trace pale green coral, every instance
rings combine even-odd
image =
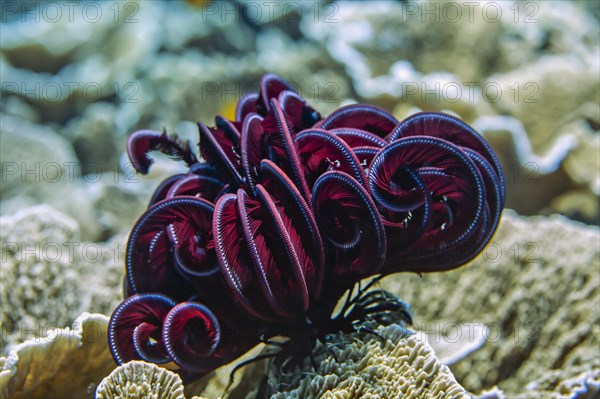
[[[176,374],[157,365],[140,361],[131,361],[117,368],[99,384],[96,393],[96,399],[185,399],[183,393],[183,385],[180,377]]]
[[[271,399],[308,398],[336,399],[357,398],[382,399],[387,398],[469,398],[467,392],[457,383],[449,369],[438,360],[432,348],[417,335],[406,336],[406,331],[395,324],[385,327],[379,327],[376,331],[386,339],[384,343],[378,336],[355,333],[346,335],[342,334],[331,336],[328,344],[329,350],[325,351],[321,343],[317,347],[319,369],[290,387],[273,395]],[[281,381],[271,379],[270,384],[274,386],[281,385]],[[327,352],[335,353],[335,358]]]

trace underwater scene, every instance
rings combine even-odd
[[[108,0],[104,1],[3,1],[0,10],[0,399],[349,399],[452,398],[511,399],[600,399],[600,2],[589,0],[213,1]]]

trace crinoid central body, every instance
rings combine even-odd
[[[259,343],[276,336],[290,337],[292,343],[284,345],[281,357],[309,356],[316,340],[329,333],[357,328],[372,332],[377,324],[410,323],[412,316],[406,304],[381,290],[353,290],[359,281],[372,277],[376,280],[391,273],[410,271],[419,273],[448,270],[464,265],[482,250],[496,230],[504,204],[504,182],[499,164],[485,139],[458,118],[438,113],[417,113],[400,122],[385,111],[373,106],[357,104],[343,107],[323,118],[286,82],[273,74],[262,78],[260,92],[241,97],[234,122],[217,115],[214,128],[199,122],[199,156],[190,145],[164,133],[145,130],[132,133],[127,150],[132,163],[139,172],[146,173],[152,162],[147,153],[157,150],[186,162],[190,171],[170,177],[160,184],[129,236],[126,254],[125,301],[114,311],[109,328],[109,344],[117,363],[138,359],[158,363],[174,362],[185,380],[195,379],[235,359]],[[332,317],[337,303],[346,291],[348,296],[341,312]]]

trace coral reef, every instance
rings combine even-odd
[[[282,14],[283,4],[274,6],[272,15],[265,2],[261,17],[248,19],[242,2],[177,1],[168,3],[136,0],[117,5],[112,2],[92,4],[85,16],[77,3],[73,20],[65,7],[58,22],[41,15],[46,2],[4,3],[0,27],[1,113],[0,235],[2,262],[0,269],[0,355],[9,357],[0,358],[0,396],[12,398],[93,398],[97,383],[116,367],[102,338],[100,347],[77,338],[72,342],[44,338],[49,329],[70,325],[83,310],[110,314],[120,299],[125,238],[159,180],[182,171],[170,160],[156,156],[150,176],[138,177],[122,155],[127,133],[142,127],[167,128],[185,138],[197,140],[195,121],[219,114],[232,119],[233,105],[242,94],[258,89],[250,83],[267,71],[294,78],[293,84],[324,115],[341,105],[361,101],[378,104],[400,119],[421,110],[454,112],[482,132],[499,157],[507,178],[507,206],[527,215],[561,213],[573,219],[600,226],[600,166],[598,162],[600,118],[598,91],[600,5],[596,1],[494,2],[380,1],[365,5],[348,2],[295,2],[301,9]],[[461,385],[484,398],[598,398],[600,364],[598,231],[559,217],[525,219],[508,212],[495,240],[473,264],[443,275],[400,275],[382,283],[412,305],[418,336],[430,344],[440,362],[448,365]],[[186,387],[186,398],[198,393],[212,399],[224,392],[233,363]],[[264,375],[264,362],[237,376],[232,398],[243,398]],[[66,247],[56,260],[54,243],[79,243],[71,262]],[[91,249],[83,257],[80,249],[88,243]],[[103,17],[93,21],[95,6]],[[86,335],[77,327],[69,334]],[[96,247],[104,254],[95,261]],[[461,18],[453,21],[458,6]],[[498,6],[502,15],[494,22]]]
[[[40,204],[47,204],[66,214],[78,223],[81,238],[85,240],[99,240],[118,233],[124,233],[133,221],[130,216],[142,210],[148,194],[143,191],[143,185],[139,185],[132,168],[128,170],[124,166],[122,174],[118,170],[104,171],[101,165],[108,160],[92,159],[84,164],[79,161],[70,142],[50,127],[31,123],[12,115],[2,114],[2,124],[0,128],[0,136],[3,143],[0,147],[2,182],[0,197],[2,201],[1,214],[7,215],[29,206]],[[126,207],[117,210],[107,202],[104,191],[112,189],[112,193],[127,195]],[[95,123],[101,116],[97,116],[92,125],[101,131],[101,124]],[[94,143],[95,148],[104,147],[104,144]],[[119,170],[119,165],[115,163],[113,167]]]
[[[1,64],[5,81],[11,83],[4,86],[7,98],[24,99],[34,104],[38,113],[49,120],[59,122],[69,120],[71,108],[81,113],[100,102],[120,102],[114,113],[115,131],[107,133],[117,138],[143,124],[156,123],[158,127],[173,125],[181,120],[207,119],[227,108],[227,104],[237,101],[240,96],[256,89],[251,83],[264,72],[274,72],[297,77],[296,85],[308,88],[312,82],[318,84],[310,90],[313,100],[322,101],[326,109],[334,101],[336,105],[351,92],[349,83],[332,71],[328,56],[320,44],[306,40],[296,41],[300,15],[290,11],[287,19],[280,9],[273,13],[259,11],[262,19],[244,18],[244,11],[234,4],[216,5],[211,9],[194,7],[179,1],[168,5],[160,2],[131,1],[119,8],[106,2],[98,5],[99,18],[95,20],[76,12],[74,21],[63,17],[56,22],[42,18],[32,29],[9,13],[3,32]],[[95,127],[93,132],[74,132],[81,145],[106,143]],[[308,15],[310,4],[300,4],[304,15]],[[171,21],[161,26],[155,22],[159,18]],[[78,35],[68,34],[74,30],[79,31]],[[25,83],[30,90],[21,89]]]
[[[599,294],[598,229],[582,225],[558,216],[527,218],[506,211],[502,224],[491,244],[473,264],[443,275],[403,275],[387,278],[381,284],[411,302],[416,315],[415,328],[429,334],[427,339],[439,352],[440,360],[435,362],[449,364],[458,381],[473,393],[497,385],[506,397],[530,398],[567,397],[585,389],[591,390],[597,382],[600,364],[597,300]],[[78,227],[71,219],[47,208],[34,208],[12,217],[20,223],[8,223],[12,218],[2,218],[3,243],[26,234],[35,242],[47,242],[49,234],[57,241],[75,239]],[[2,388],[25,386],[13,382],[25,377],[16,373],[8,380],[9,370],[15,370],[11,356],[3,361]],[[110,361],[104,373],[94,372],[95,380],[86,381],[79,389],[82,393],[90,383],[96,383],[115,367],[103,340],[102,345]],[[61,316],[49,316],[28,310],[19,318],[50,322]],[[55,344],[53,348],[56,359],[69,359],[71,349]],[[224,390],[228,372],[223,372],[220,383],[210,389],[215,396]],[[333,359],[320,358],[323,370],[336,374]],[[10,262],[3,262],[2,295],[11,282],[4,268]],[[3,317],[8,314],[6,305],[14,303],[14,294],[3,299]],[[113,282],[99,281],[94,284],[118,284],[122,272],[119,265]],[[333,348],[339,360],[352,357]],[[18,334],[4,334],[12,342],[18,342]],[[188,394],[206,392],[202,385]],[[214,384],[215,376],[201,383]],[[18,346],[15,353],[23,353],[23,346]],[[539,367],[540,363],[550,365],[551,369]],[[438,290],[427,290],[431,286],[437,286]],[[60,288],[70,287],[64,281]],[[54,313],[62,308],[49,308]],[[20,310],[16,308],[14,313],[20,316]],[[474,338],[464,341],[468,334]],[[440,320],[452,320],[445,324]]]
[[[508,396],[501,390],[496,387],[481,393],[479,399],[562,399],[566,398],[571,399],[590,399],[597,398],[600,393],[600,367],[596,367],[591,370],[586,367],[577,367],[577,368],[561,370],[555,370],[545,373],[543,377],[539,380],[531,382],[526,386],[523,393]]]
[[[357,97],[393,110],[399,120],[418,109],[452,111],[471,123],[484,116],[505,115],[520,120],[530,142],[530,154],[542,157],[550,153],[557,168],[547,177],[543,166],[527,155],[502,164],[519,176],[509,189],[508,206],[526,214],[559,212],[583,222],[599,224],[597,159],[587,145],[598,148],[599,104],[596,87],[599,83],[597,6],[587,13],[590,2],[489,3],[373,2],[367,9],[357,4],[298,3],[297,7],[277,6],[271,14],[265,9],[255,18],[245,18],[243,4],[209,5],[131,1],[118,10],[111,4],[100,4],[102,18],[90,23],[77,12],[75,20],[41,21],[29,29],[10,13],[3,27],[2,56],[4,111],[20,121],[36,123],[64,123],[53,130],[70,140],[83,167],[93,161],[94,168],[82,169],[81,174],[119,170],[118,154],[127,133],[145,125],[156,129],[175,126],[180,133],[180,120],[205,120],[218,113],[231,118],[234,104],[243,95],[257,89],[253,83],[264,72],[275,72],[295,79],[293,83],[322,113],[328,113],[348,99]],[[110,226],[96,226],[89,216],[81,228],[97,235],[119,233]],[[522,201],[531,191],[524,181],[532,178],[545,182],[535,201]],[[494,148],[504,160],[521,152],[517,146],[501,141]],[[5,203],[3,213],[10,213],[23,200],[19,197]],[[153,20],[159,15],[171,22],[158,28]],[[568,141],[568,150],[552,153],[553,148]],[[11,200],[15,193],[0,193],[4,200]],[[70,214],[79,220],[90,211]],[[76,209],[90,206],[83,199]],[[62,202],[49,200],[58,209]],[[29,204],[41,202],[28,197]],[[504,130],[500,123],[493,130]],[[78,35],[67,34],[74,29]]]
[[[329,342],[318,345],[316,359],[319,366],[318,371],[305,373],[306,377],[301,379],[298,375],[291,376],[291,381],[284,379],[271,379],[270,386],[276,390],[271,399],[308,398],[327,398],[331,399],[352,398],[393,398],[398,397],[425,398],[469,398],[467,392],[457,383],[449,369],[437,359],[432,348],[415,334],[407,336],[406,331],[395,324],[385,327],[379,327],[376,331],[381,337],[373,335],[367,337],[363,333],[339,334],[330,337]]]
[[[464,325],[459,325],[450,320],[444,321],[439,320],[439,325],[452,325],[455,329],[449,329],[445,335],[439,334],[435,331],[417,331],[417,334],[434,349],[436,355],[442,364],[449,366],[465,358],[481,348],[485,343],[489,335],[489,329],[482,324]]]
[[[2,143],[0,147],[2,182],[0,193],[2,200],[2,214],[12,213],[26,206],[43,203],[49,204],[72,217],[80,223],[84,237],[90,239],[94,238],[98,227],[93,208],[88,200],[83,183],[80,179],[80,166],[70,143],[49,127],[26,122],[17,117],[3,114],[0,129],[0,135]],[[64,197],[69,197],[70,201],[64,201]]]
[[[139,361],[133,361],[124,364],[115,369],[110,375],[103,379],[96,389],[96,399],[184,399],[182,381],[178,375],[163,368],[150,363]]]
[[[115,237],[107,243],[91,243],[81,242],[79,228],[74,220],[45,204],[21,210],[13,215],[0,217],[0,243],[2,247],[0,298],[2,305],[0,316],[0,326],[2,330],[0,345],[4,354],[7,345],[22,342],[31,335],[41,336],[50,329],[70,325],[78,315],[85,311],[108,313],[117,303],[121,294],[120,285],[123,273],[121,261],[124,242],[124,237]]]
[[[0,62],[3,71],[4,89],[9,93],[35,104],[37,111],[47,120],[61,122],[69,118],[73,109],[82,110],[93,102],[127,96],[135,86],[127,90],[127,83],[131,83],[141,60],[146,59],[158,50],[160,43],[158,34],[160,30],[158,24],[137,22],[157,18],[160,8],[145,5],[149,2],[133,1],[123,8],[112,7],[110,3],[98,3],[88,11],[76,10],[68,16],[55,18],[38,18],[37,23],[25,24],[19,19],[20,12],[7,12],[2,31],[2,55]],[[37,11],[33,5],[32,14]]]
[[[85,160],[84,170],[94,173],[118,169],[119,163],[119,156],[124,140],[117,134],[119,130],[118,107],[108,102],[99,102],[88,105],[82,113],[81,117],[70,119],[61,133],[70,140],[77,155],[78,159]]]
[[[516,144],[493,146],[503,159],[503,152],[524,154],[510,163],[502,162],[505,170],[522,167],[519,184],[529,174],[545,177],[544,165],[532,163],[531,154],[546,154],[552,148],[568,140],[570,145],[553,155],[554,170],[565,169],[560,175],[546,180],[554,182],[550,191],[538,190],[546,195],[538,201],[523,201],[522,197],[530,194],[529,185],[516,184],[509,188],[508,206],[527,214],[562,212],[583,221],[599,224],[599,209],[589,200],[598,196],[597,157],[581,156],[590,140],[571,130],[573,123],[597,138],[599,101],[596,87],[600,84],[598,55],[600,51],[598,21],[574,2],[534,3],[445,3],[423,1],[419,2],[374,2],[367,10],[359,4],[347,4],[336,13],[337,22],[303,20],[300,26],[304,35],[323,43],[333,58],[346,70],[359,97],[394,109],[394,115],[400,120],[417,109],[432,110],[451,110],[475,125],[478,117],[505,115],[520,120],[531,144],[525,155]],[[590,189],[584,190],[586,210],[581,212],[553,199],[577,191],[581,197],[582,186],[580,170],[586,170],[586,179],[593,179]],[[502,124],[495,124],[495,130],[504,130]],[[593,148],[598,148],[598,139],[592,141]],[[481,42],[487,42],[486,49],[482,49]]]
[[[512,96],[502,96],[494,105],[500,114],[508,114],[520,120],[528,131],[532,133],[530,137],[532,146],[540,152],[545,152],[548,144],[560,137],[557,133],[568,123],[578,119],[593,118],[585,109],[595,102],[597,97],[597,87],[600,82],[600,78],[595,72],[598,68],[599,62],[593,51],[588,54],[582,54],[578,56],[571,54],[549,55],[544,56],[535,61],[505,73],[490,76],[488,81],[498,85],[503,93],[511,93],[510,86],[514,87],[515,82],[530,85],[521,89],[525,91],[519,94],[524,98],[516,98]]]
[[[507,199],[514,204],[523,204],[519,210],[528,214],[559,212],[578,219],[598,224],[600,222],[597,204],[582,207],[579,211],[552,200],[567,193],[577,192],[594,201],[600,194],[600,161],[596,155],[600,149],[598,134],[599,106],[597,102],[597,88],[599,84],[597,52],[592,51],[583,58],[570,54],[545,56],[534,62],[506,73],[489,77],[489,81],[499,85],[503,93],[508,93],[515,83],[524,82],[530,86],[530,92],[535,89],[535,97],[528,101],[517,101],[506,95],[494,104],[499,114],[507,114],[519,121],[517,125],[507,117],[480,117],[473,125],[480,127],[486,125],[492,130],[510,131],[515,139],[512,146],[517,157],[503,164],[512,171],[512,186],[508,189],[514,194]],[[529,188],[532,182],[537,184],[539,195],[532,197]],[[519,132],[521,122],[524,130],[528,132],[527,141],[523,140],[524,135]]]
[[[47,334],[32,338],[17,346],[4,358],[0,358],[0,393],[3,398],[20,399],[78,399],[91,396],[96,384],[115,367],[114,362],[106,344],[106,336],[108,317],[98,314],[83,313],[73,324],[71,328],[47,330]]]
[[[178,122],[212,118],[216,113],[232,117],[233,107],[242,95],[257,89],[253,82],[264,72],[279,72],[296,78],[293,84],[324,111],[330,111],[353,92],[350,83],[332,69],[330,60],[319,43],[294,39],[300,18],[284,19],[279,11],[275,21],[244,21],[239,9],[230,17],[222,17],[219,4],[215,12],[180,2],[167,5],[160,2],[131,1],[121,6],[106,3],[85,7],[98,12],[98,20],[75,10],[74,19],[49,20],[43,17],[31,28],[19,18],[20,11],[9,8],[2,29],[0,65],[2,72],[2,142],[3,175],[7,176],[8,184],[0,190],[3,214],[9,214],[26,205],[48,203],[79,221],[83,239],[100,240],[129,229],[133,221],[119,216],[140,214],[140,210],[129,212],[106,210],[97,197],[104,190],[96,188],[111,180],[118,182],[119,191],[143,191],[157,182],[141,180],[135,190],[123,190],[124,183],[131,183],[134,170],[128,165],[120,162],[120,149],[124,148],[126,134],[142,126],[175,127],[178,134],[186,130],[186,125]],[[25,165],[29,171],[36,167],[33,163],[21,161],[38,158],[41,169],[56,162],[62,177],[50,182],[37,172],[38,183],[32,184],[33,177],[21,178]],[[159,27],[155,22],[158,16],[172,21]],[[17,171],[3,169],[13,161],[17,163]],[[14,183],[25,180],[28,184],[13,190]],[[43,5],[34,3],[31,18]],[[16,150],[25,148],[36,153],[25,154]],[[56,143],[55,135],[68,139]],[[135,203],[146,197],[136,194]],[[265,30],[256,27],[271,22]],[[40,139],[41,134],[48,136],[48,140]],[[67,194],[71,201],[62,201]]]
[[[84,287],[80,286],[77,272],[68,261],[66,257],[61,257],[53,243],[77,242],[78,238],[78,227],[75,221],[47,206],[41,206],[37,208],[30,208],[17,213],[11,217],[1,217],[0,223],[2,234],[1,238],[3,251],[1,287],[0,291],[2,306],[2,348],[6,343],[5,339],[13,341],[20,338],[20,327],[24,325],[31,329],[37,322],[41,324],[63,322],[71,323],[80,312],[79,303]],[[57,258],[53,263],[45,260],[53,256]],[[28,249],[33,249],[32,254],[24,252]],[[45,258],[43,254],[43,248],[47,248]],[[27,243],[21,242],[26,238]],[[9,333],[14,329],[14,334]]]
[[[457,325],[483,325],[489,330],[485,342],[481,348],[452,365],[451,369],[459,382],[470,391],[476,392],[496,385],[511,395],[520,393],[529,382],[542,379],[546,371],[582,367],[592,369],[600,368],[600,315],[598,308],[600,281],[599,229],[580,224],[559,216],[522,218],[511,212],[505,212],[500,228],[488,248],[470,265],[443,275],[410,276],[404,275],[385,278],[382,286],[411,303],[416,317],[415,325],[417,329],[429,331],[439,337],[445,333],[456,336]],[[454,320],[443,326],[438,320]],[[426,287],[437,287],[433,291]]]

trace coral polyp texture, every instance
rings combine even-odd
[[[275,377],[269,382],[273,390],[272,399],[321,398],[325,399],[378,398],[394,398],[398,397],[417,398],[440,398],[467,399],[472,398],[456,381],[449,368],[441,363],[430,346],[415,334],[406,337],[406,331],[395,325],[380,327],[376,330],[381,337],[372,336],[368,337],[356,332],[347,335],[339,334],[327,337],[332,341],[325,344],[319,344],[315,352],[320,363],[318,373],[301,378],[298,374],[289,374],[287,378]]]
[[[190,144],[163,132],[144,130],[131,134],[127,149],[132,164],[140,173],[147,173],[152,162],[150,151],[159,151],[186,163],[190,171],[167,178],[156,190],[145,213],[138,220],[129,237],[126,253],[125,299],[112,315],[109,327],[109,343],[117,364],[137,359],[158,363],[175,362],[184,381],[195,379],[236,358],[267,337],[288,336],[306,353],[327,333],[351,330],[354,323],[369,317],[384,321],[391,312],[410,322],[410,314],[402,302],[386,294],[360,291],[337,317],[331,316],[341,296],[360,280],[403,271],[426,272],[449,270],[467,263],[483,249],[496,230],[504,204],[504,181],[498,161],[481,135],[459,119],[442,113],[417,113],[400,122],[385,111],[374,106],[358,104],[345,106],[323,118],[284,80],[271,74],[263,76],[259,93],[245,95],[239,101],[233,122],[217,115],[214,128],[199,122],[199,157]]]
[[[118,399],[122,398],[135,399],[184,399],[182,382],[179,376],[163,368],[149,363],[137,361],[131,361],[117,368],[99,384],[96,393],[96,399]]]

